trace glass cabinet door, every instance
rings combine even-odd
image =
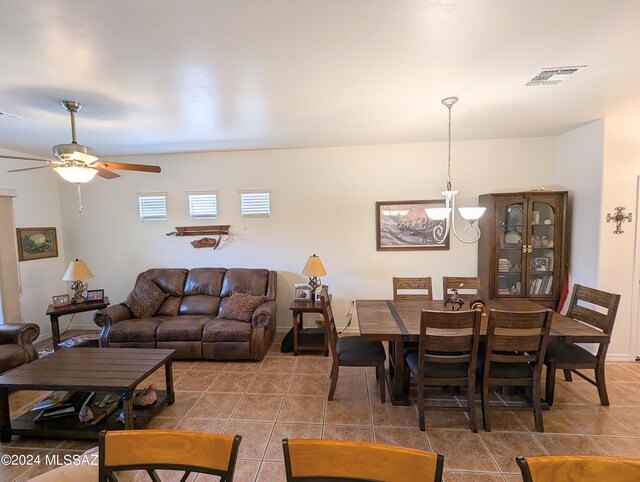
[[[501,297],[520,297],[525,295],[523,275],[526,246],[524,238],[526,234],[524,230],[526,213],[524,200],[520,198],[504,198],[496,201],[497,227],[496,251],[497,269],[496,279],[498,285],[494,287],[494,296]]]
[[[528,284],[528,291],[527,296],[548,296],[557,293],[554,281],[556,232],[556,213],[553,205],[546,202],[532,200],[529,218],[529,235]]]

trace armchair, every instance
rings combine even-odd
[[[0,325],[0,374],[18,366],[35,360],[39,357],[32,343],[39,337],[40,329],[37,324],[29,323],[17,323],[15,324],[6,324]]]

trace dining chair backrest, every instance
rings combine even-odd
[[[431,277],[417,277],[412,278],[402,277],[393,277],[393,300],[426,300],[430,301],[433,299],[432,290],[432,281]]]
[[[413,482],[417,481],[430,482],[441,482],[444,457],[440,454],[396,446],[365,442],[334,440],[296,439],[283,439],[283,447],[287,482],[306,481],[346,481]]]
[[[484,368],[485,373],[489,373],[489,366],[490,362],[507,363],[531,363],[541,370],[550,330],[552,315],[552,310],[545,310],[525,312],[519,311],[506,311],[490,310],[488,320],[485,364]]]
[[[99,435],[99,482],[118,481],[113,475],[114,471],[145,470],[152,480],[161,480],[157,470],[175,470],[185,472],[185,480],[189,473],[200,473],[219,476],[221,481],[229,482],[233,479],[241,436],[237,435],[192,432],[173,430],[120,430],[116,431],[102,431]]]
[[[420,325],[418,377],[425,363],[470,363],[469,373],[475,373],[480,335],[482,313],[476,310],[464,311],[442,311],[422,310]]]
[[[477,277],[451,277],[445,276],[443,279],[443,298],[446,299],[453,293],[452,289],[457,289],[460,295],[468,295],[482,297],[480,279]]]
[[[610,335],[613,328],[620,299],[620,295],[609,293],[577,284],[575,284],[573,290],[569,308],[566,316],[581,321],[601,330],[606,334]]]
[[[328,336],[328,343],[332,357],[335,363],[338,363],[337,344],[338,334],[333,314],[327,287],[326,286],[321,288],[320,297],[324,319],[326,326],[326,336]]]
[[[614,481],[619,482],[635,482],[640,480],[640,459],[611,456],[571,455],[559,455],[557,456],[517,457],[516,461],[520,468],[524,482],[567,482],[571,481],[592,482]]]

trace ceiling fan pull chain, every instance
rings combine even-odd
[[[78,200],[79,206],[79,212],[82,212],[83,210],[82,197],[81,188],[81,184],[79,183],[77,183]]]

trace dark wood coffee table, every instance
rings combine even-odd
[[[135,412],[135,428],[143,427],[164,405],[174,403],[172,371],[172,356],[175,350],[170,349],[94,348],[74,348],[62,350],[12,370],[0,376],[0,442],[10,441],[13,434],[55,438],[97,439],[101,430],[133,429]],[[121,397],[124,414],[124,424],[117,422],[119,409],[97,425],[91,426],[81,423],[76,415],[39,422],[32,421],[37,412],[31,411],[11,422],[8,399],[9,390],[46,390],[100,392],[115,392]],[[136,386],[164,364],[167,390],[158,390],[158,400],[150,406],[133,408],[132,400]]]

